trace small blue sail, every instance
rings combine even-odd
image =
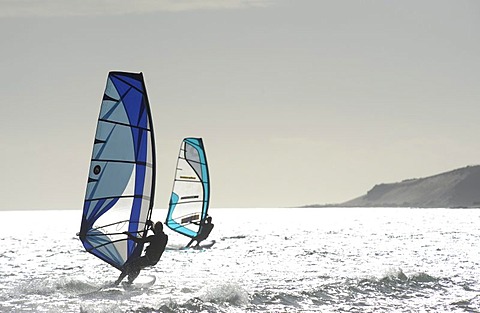
[[[98,120],[89,172],[79,236],[86,250],[120,270],[132,258],[137,258],[141,253],[144,246],[129,239],[123,232],[127,231],[139,237],[145,236],[147,230],[146,221],[150,219],[153,206],[155,187],[155,149],[152,119],[145,85],[142,73],[110,72],[108,78]]]
[[[174,183],[169,205],[169,208],[165,224],[171,229],[188,237],[192,238],[196,236],[200,228],[199,223],[206,218],[209,206],[210,188],[209,174],[204,146],[202,138],[185,138],[182,142],[178,158]]]

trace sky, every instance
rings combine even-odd
[[[364,194],[376,184],[433,175],[480,162],[480,2],[475,0],[405,0],[399,1],[295,0],[0,0],[0,68],[0,140],[2,147],[0,158],[0,209],[82,209],[97,118],[109,71],[143,72],[153,115],[157,150],[156,208],[167,208],[172,187],[176,161],[181,140],[187,136],[203,137],[210,169],[212,208],[283,207],[344,202]]]

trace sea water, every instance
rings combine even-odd
[[[119,271],[85,251],[76,235],[80,226],[81,211],[0,211],[0,312],[480,312],[480,209],[344,208],[220,209],[212,208],[211,213],[215,226],[210,238],[217,241],[212,248],[200,250],[182,250],[188,239],[168,230],[169,244],[159,263],[154,267],[144,270],[141,275],[156,275],[156,282],[150,289],[126,290],[122,288],[101,288],[117,278]],[[165,210],[155,210],[154,219],[165,220]]]

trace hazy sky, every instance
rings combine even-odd
[[[361,195],[378,183],[428,176],[468,165],[480,164],[480,2],[476,0],[329,1],[315,0],[140,0],[0,0],[1,75],[0,80],[0,135],[2,147],[0,170],[1,209],[82,208],[96,123],[108,72],[114,70],[144,72],[153,114],[157,145],[158,178],[155,208],[165,208],[168,204],[179,146],[184,136],[204,137],[212,182],[212,207],[276,207],[343,202]]]

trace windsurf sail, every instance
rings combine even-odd
[[[92,254],[120,270],[129,260],[140,256],[144,244],[137,244],[123,233],[127,231],[138,237],[145,236],[147,231],[146,221],[150,219],[154,202],[155,182],[155,145],[151,113],[145,85],[142,73],[110,72],[107,81],[98,119],[89,172],[79,236],[87,252]]]
[[[206,218],[209,206],[210,189],[208,167],[202,138],[185,138],[182,142],[178,158],[173,188],[169,204],[169,208],[165,224],[171,229],[179,233],[192,238],[198,234],[200,227],[200,222]]]

